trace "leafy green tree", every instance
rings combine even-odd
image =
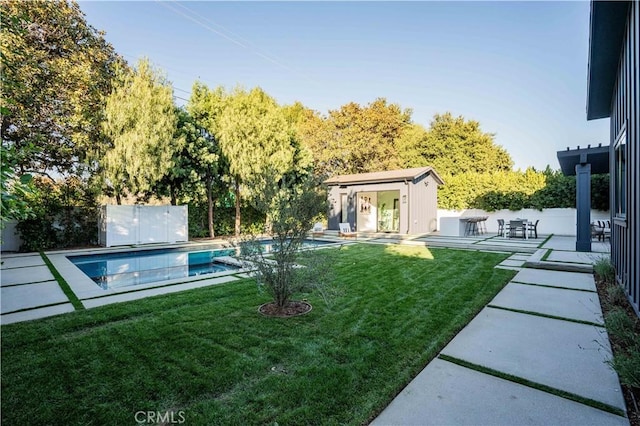
[[[279,179],[288,171],[292,170],[295,152],[293,128],[289,124],[282,108],[260,88],[255,88],[249,91],[235,89],[227,98],[217,123],[217,130],[222,154],[228,159],[230,173],[233,178],[236,208],[235,234],[240,235],[240,226],[241,184],[249,197],[260,194],[266,183],[263,170],[275,171],[269,178]]]
[[[32,176],[29,174],[15,175],[15,169],[17,161],[14,148],[8,148],[3,143],[0,147],[0,229],[3,229],[7,221],[12,220],[25,220],[33,215],[32,209],[28,201],[30,196],[33,196],[37,192],[32,184]]]
[[[428,151],[428,132],[421,124],[411,124],[403,129],[402,133],[394,142],[395,147],[398,154],[398,161],[401,168],[409,168],[431,166],[424,154]],[[441,173],[439,168],[437,173]]]
[[[449,113],[441,114],[436,114],[426,135],[418,128],[414,128],[402,139],[402,145],[407,154],[403,156],[403,167],[432,166],[442,175],[447,176],[470,172],[480,173],[511,170],[513,162],[505,149],[495,144],[494,135],[482,132],[477,121],[466,121],[462,116],[455,118]]]
[[[518,171],[499,171],[488,173],[467,172],[447,177],[445,185],[438,189],[438,204],[440,208],[449,209],[481,208],[490,211],[506,208],[514,210],[529,207],[529,197],[545,187],[545,175],[530,168],[524,172]]]
[[[305,158],[307,163],[313,163],[314,170],[317,175],[327,177],[334,172],[334,164],[332,164],[332,157],[325,155],[329,152],[328,143],[331,139],[331,132],[325,118],[318,112],[305,107],[297,101],[294,105],[284,107],[284,111],[288,121],[293,126],[296,135],[295,139],[300,145],[299,149],[305,152]]]
[[[228,168],[227,162],[220,154],[220,147],[214,137],[201,126],[197,122],[186,110],[177,108],[178,123],[174,140],[183,141],[182,150],[174,152],[172,166],[167,173],[156,185],[151,192],[157,196],[169,196],[172,204],[176,205],[178,201],[188,203],[199,203],[202,197],[206,197],[208,208],[208,225],[209,237],[214,238],[214,218],[217,199],[228,192],[228,186],[224,180],[225,173]]]
[[[173,91],[171,85],[159,71],[154,70],[147,59],[140,60],[135,70],[123,70],[118,81],[106,102],[104,132],[112,144],[104,156],[102,162],[107,180],[115,192],[119,204],[121,195],[125,189],[134,194],[148,191],[169,172],[173,165],[174,155],[182,149],[185,143],[184,135],[174,138],[178,120],[173,101]]]
[[[17,229],[23,243],[20,249],[24,251],[35,251],[47,249],[83,246],[97,244],[98,236],[98,206],[96,200],[96,187],[76,176],[70,176],[66,178],[54,180],[41,176],[35,176],[32,183],[37,190],[29,194],[26,199],[31,209],[30,216],[19,221]]]
[[[393,169],[399,166],[394,142],[411,120],[411,110],[402,110],[398,104],[388,104],[385,99],[380,98],[364,107],[352,102],[343,106],[339,109],[330,111],[328,117],[321,121],[320,117],[314,114],[305,114],[309,120],[301,142],[313,151],[317,171],[324,174],[338,174],[372,172]]]
[[[105,41],[102,33],[88,25],[76,1],[35,1],[5,0],[0,3],[2,20],[0,41],[2,106],[3,116],[1,130],[3,144],[14,146],[21,161],[16,165],[21,173],[28,171],[44,174],[54,171],[65,173],[79,172],[101,152],[104,140],[101,134],[102,111],[104,107],[104,97],[110,92],[117,64],[123,63],[110,44]]]
[[[193,121],[193,125],[197,130],[199,136],[190,143],[188,138],[187,148],[188,152],[187,158],[191,159],[195,173],[200,177],[200,182],[204,187],[207,201],[208,225],[209,235],[212,239],[215,235],[214,222],[215,209],[218,199],[228,194],[229,188],[227,177],[229,173],[229,162],[222,152],[218,134],[219,122],[226,99],[226,95],[222,87],[211,90],[204,84],[200,82],[195,82],[192,88],[191,96],[186,107]]]

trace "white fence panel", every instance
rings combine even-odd
[[[106,237],[105,244],[107,247],[119,245],[128,245],[137,244],[138,240],[138,206],[132,205],[121,205],[117,206],[107,205],[105,208],[105,214],[102,219],[106,221]]]
[[[188,206],[148,206],[134,205],[130,206],[116,205],[103,206],[103,212],[100,225],[100,243],[108,247],[112,246],[171,242],[188,241]]]
[[[139,206],[139,244],[143,244],[163,242],[168,242],[167,221],[167,217],[169,214],[169,206]]]
[[[167,228],[169,242],[188,241],[188,206],[172,206],[171,213],[167,217],[167,221],[166,230]]]

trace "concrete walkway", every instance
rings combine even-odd
[[[510,283],[491,301],[391,403],[371,424],[378,425],[629,425],[628,419],[624,416],[625,406],[617,375],[607,362],[612,358],[593,277],[590,273],[582,273],[521,268],[514,262],[524,259],[523,255],[512,255],[514,266],[520,270]],[[567,242],[560,238],[550,244],[563,248],[558,253],[552,252],[548,259],[575,264],[590,264],[599,257],[570,251]]]

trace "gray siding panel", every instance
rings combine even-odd
[[[611,172],[615,174],[615,141],[622,130],[626,129],[627,137],[626,192],[626,217],[622,218],[613,217],[612,242],[612,261],[616,269],[616,276],[625,289],[628,297],[636,312],[640,315],[640,103],[639,99],[640,93],[640,3],[631,1],[624,41],[621,54],[617,80],[612,100],[611,117]],[[612,206],[615,205],[613,197],[616,192],[612,189]]]

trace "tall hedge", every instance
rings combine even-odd
[[[528,169],[524,172],[518,171],[506,171],[487,173],[464,173],[454,176],[444,177],[445,185],[440,188],[438,194],[438,204],[441,209],[458,210],[476,208],[491,211],[503,209],[518,210],[526,208],[532,208],[541,210],[545,208],[572,208],[576,206],[576,181],[574,176],[565,176],[559,171],[552,171],[548,169],[543,172]],[[600,210],[609,210],[609,175],[593,175],[591,184],[592,208]]]

